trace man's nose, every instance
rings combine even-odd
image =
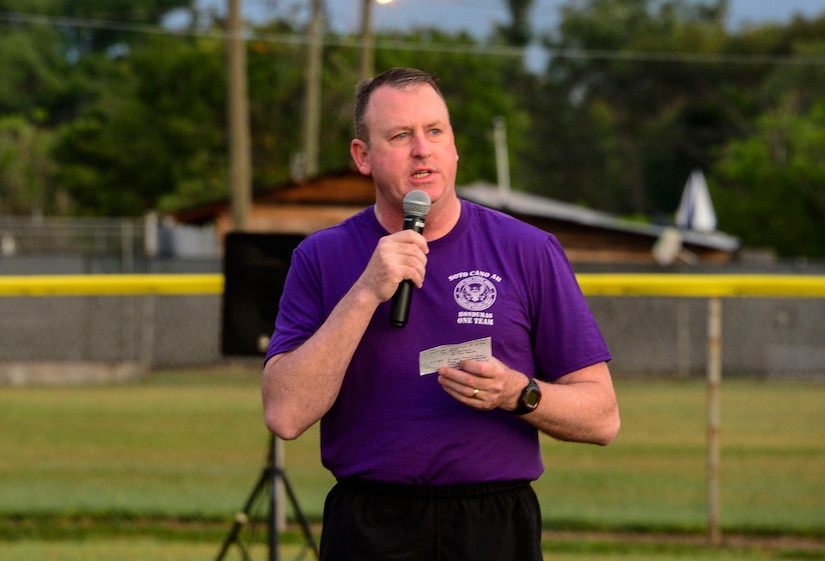
[[[430,142],[425,133],[414,133],[411,144],[411,151],[413,156],[418,157],[425,157],[429,155],[431,150]]]

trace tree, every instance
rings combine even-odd
[[[740,119],[741,109],[725,88],[727,69],[719,65],[699,64],[681,57],[681,53],[718,54],[724,52],[726,36],[722,19],[726,3],[637,0],[592,0],[564,5],[559,30],[544,39],[552,55],[543,85],[534,99],[533,113],[539,116],[533,136],[543,141],[525,155],[531,171],[525,179],[526,189],[573,202],[585,202],[611,212],[636,214],[670,213],[676,206],[681,188],[692,167],[709,167],[714,148],[723,144]]]
[[[173,8],[188,7],[191,3],[177,0],[0,0],[0,11],[21,16],[6,20],[4,33],[0,34],[0,107],[3,146],[0,151],[7,160],[0,170],[0,187],[6,196],[5,211],[24,214],[32,212],[68,212],[71,207],[66,201],[67,190],[75,190],[81,202],[87,201],[89,193],[78,192],[78,185],[105,174],[94,165],[98,158],[85,163],[71,159],[67,167],[59,167],[59,154],[66,153],[65,142],[69,130],[74,131],[74,138],[84,140],[77,150],[89,149],[89,140],[105,115],[111,117],[115,105],[128,106],[129,95],[123,95],[128,88],[118,84],[120,80],[117,57],[111,48],[121,44],[120,53],[125,53],[145,36],[111,24],[128,22],[153,23]],[[27,23],[24,16],[92,18],[104,24],[76,25],[60,25],[60,19],[50,23]],[[121,137],[97,137],[104,143],[118,141]],[[117,198],[111,193],[97,195],[96,199]],[[134,202],[126,195],[122,200],[123,208]],[[119,92],[113,96],[106,94],[110,85]],[[57,150],[57,162],[49,150],[52,146]],[[117,148],[110,143],[105,149],[113,153]],[[62,128],[61,141],[55,139],[57,130]],[[64,179],[73,177],[70,170],[78,172],[70,182]]]
[[[50,118],[54,112],[67,88],[67,77],[69,66],[60,53],[59,38],[54,32],[48,29],[22,29],[13,26],[0,35],[0,104],[0,114],[17,114]]]
[[[781,256],[825,257],[825,228],[821,218],[825,209],[825,192],[822,187],[825,176],[822,165],[825,145],[825,69],[818,62],[825,52],[825,16],[810,20],[798,18],[786,26],[768,25],[750,28],[731,38],[738,51],[797,57],[795,61],[764,66],[761,80],[748,97],[756,116],[745,125],[719,153],[719,161],[711,172],[711,187],[720,221],[725,228],[737,233],[747,245],[774,249]]]
[[[53,163],[49,155],[53,134],[51,130],[33,123],[21,116],[0,117],[0,214],[22,215],[31,214],[50,214],[58,210],[60,202],[56,197],[53,178]]]
[[[749,243],[775,245],[783,255],[821,255],[821,248],[810,240],[825,240],[817,223],[821,214],[821,136],[825,75],[819,62],[825,49],[825,17],[729,32],[724,25],[727,0],[571,0],[562,6],[560,26],[543,39],[551,54],[546,73],[530,75],[515,56],[477,52],[484,47],[518,44],[531,33],[526,18],[531,0],[507,0],[513,19],[483,43],[468,35],[425,28],[377,36],[376,69],[420,65],[442,77],[461,156],[458,184],[496,180],[493,118],[506,118],[513,187],[612,212],[663,218],[675,210],[686,178],[695,166],[706,170],[722,227]],[[225,47],[220,37],[137,32],[130,24],[156,22],[173,8],[194,9],[184,0],[0,0],[0,9],[91,19],[116,25],[33,25],[9,18],[0,24],[0,190],[4,212],[68,212],[99,215],[139,215],[150,209],[171,210],[228,196]],[[273,20],[254,30],[260,33],[247,44],[254,189],[272,188],[289,180],[293,156],[302,149],[304,49],[300,24]],[[357,37],[339,37],[328,30],[324,52],[320,173],[348,169],[358,45]],[[811,63],[780,64],[764,55],[810,57]],[[44,203],[69,192],[74,205]],[[221,20],[212,17],[208,24],[221,31]],[[761,55],[761,59],[744,62],[741,55]],[[781,219],[771,213],[782,207]]]
[[[61,129],[55,151],[60,182],[86,213],[139,215],[154,207],[166,211],[227,197],[225,111],[226,89],[223,41],[205,38],[149,37],[100,72],[108,77],[77,118]],[[260,30],[262,38],[249,41],[248,69],[253,157],[253,188],[271,188],[290,180],[291,159],[301,148],[301,120],[303,116],[303,49],[287,43],[265,39],[296,33],[285,22],[272,22]],[[463,151],[460,181],[496,180],[495,160],[491,135],[493,117],[504,115],[514,133],[523,131],[527,120],[503,80],[504,70],[512,66],[508,59],[485,60],[467,53],[430,53],[427,69],[447,76],[458,145],[468,147]],[[352,137],[353,71],[357,50],[343,46],[325,49],[323,105],[327,110],[322,130],[321,172],[337,172],[350,167],[349,145]],[[376,54],[379,67],[420,64],[418,53],[383,48]],[[470,36],[455,36],[433,31],[417,31],[405,40],[426,46],[429,42],[473,44]],[[514,134],[517,147],[521,134]]]
[[[498,26],[497,32],[505,41],[508,45],[523,47],[529,44],[532,38],[532,33],[529,23],[529,12],[534,0],[506,0],[510,14],[511,21],[509,25]]]
[[[773,248],[782,256],[796,256],[825,257],[825,227],[821,218],[825,215],[825,169],[822,164],[825,159],[825,101],[819,99],[807,113],[799,114],[796,108],[798,99],[790,95],[776,110],[760,118],[756,132],[747,139],[732,142],[727,146],[716,170],[712,190],[720,220],[734,231],[741,232],[742,241],[748,246]]]
[[[186,41],[175,38],[155,37],[118,63],[105,87],[98,90],[98,96],[86,106],[79,117],[61,128],[55,151],[61,184],[74,199],[83,213],[101,215],[141,215],[151,209],[174,205],[177,200],[192,204],[216,199],[227,193],[224,123],[225,81],[221,43],[207,39]]]
[[[140,36],[126,28],[114,24],[158,24],[163,16],[176,9],[194,10],[196,2],[192,0],[0,0],[0,11],[5,12],[49,16],[56,16],[103,23],[99,25],[54,25],[64,41],[64,54],[76,59],[90,53],[104,53],[115,45],[121,44],[130,45],[140,40]]]
[[[825,205],[825,171],[822,165],[825,147],[825,69],[818,64],[776,64],[767,73],[752,99],[760,112],[759,117],[723,150],[713,174],[712,188],[720,220],[739,234],[747,245],[772,248],[781,256],[825,257],[825,227],[822,222]],[[809,21],[797,19],[787,27],[767,26],[750,30],[737,40],[743,45],[760,45],[763,51],[807,57],[814,61],[825,52],[825,43],[821,39],[825,30],[825,17]]]

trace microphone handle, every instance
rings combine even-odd
[[[400,283],[393,297],[390,316],[390,322],[392,326],[402,328],[407,324],[414,285],[411,280],[406,279]],[[416,215],[406,215],[404,221],[404,230],[411,229],[419,233],[423,233],[424,223],[424,217]]]
[[[399,285],[393,298],[390,316],[390,322],[392,326],[402,328],[406,325],[409,317],[409,313],[413,289],[413,282],[409,280],[404,280]]]

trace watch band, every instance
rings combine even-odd
[[[520,394],[516,408],[512,412],[517,415],[523,415],[532,412],[537,408],[542,396],[541,390],[538,384],[534,378],[529,378],[528,384],[525,387]]]

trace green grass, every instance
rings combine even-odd
[[[809,547],[784,546],[780,547],[746,546],[714,548],[700,544],[632,543],[603,540],[563,540],[547,541],[544,545],[544,561],[756,561],[821,560],[825,558],[823,551]],[[100,539],[77,541],[61,541],[32,540],[0,544],[3,561],[29,561],[33,559],[53,561],[109,561],[114,558],[120,561],[201,561],[215,558],[220,550],[218,543],[199,541],[171,541],[150,537]],[[301,543],[284,543],[279,549],[279,558],[284,560],[313,559],[312,555]],[[260,560],[269,559],[266,544],[254,544],[249,548],[250,558]],[[241,560],[239,549],[227,552],[226,560]]]
[[[199,559],[212,558],[263,469],[269,439],[260,416],[259,371],[160,373],[138,385],[71,388],[0,388],[0,557],[5,561],[20,559]],[[706,532],[705,445],[705,388],[703,382],[618,381],[617,387],[624,426],[616,442],[605,448],[542,440],[547,471],[536,484],[547,530],[667,533],[686,536]],[[825,384],[726,380],[722,389],[722,523],[725,535],[825,537]],[[550,539],[547,559],[824,559],[823,549],[751,548],[709,549],[693,544],[584,540]],[[301,507],[313,522],[320,521],[323,499],[333,480],[320,464],[317,427],[296,441],[284,443],[287,476],[298,494]]]
[[[149,383],[145,385],[78,388],[21,388],[0,390],[0,449],[4,451],[0,465],[0,513],[93,513],[124,512],[155,516],[213,517],[233,512],[262,465],[266,442],[255,381],[247,375],[217,383],[205,375],[203,385],[196,380],[189,384]]]
[[[546,439],[543,452],[548,471],[536,485],[546,518],[552,522],[582,526],[663,529],[671,531],[696,531],[705,528],[707,516],[706,465],[706,391],[703,382],[621,382],[617,384],[623,424],[619,437],[607,448],[565,444]],[[824,534],[825,518],[825,386],[805,383],[729,381],[723,382],[721,434],[722,450],[721,483],[722,526],[734,532]]]

